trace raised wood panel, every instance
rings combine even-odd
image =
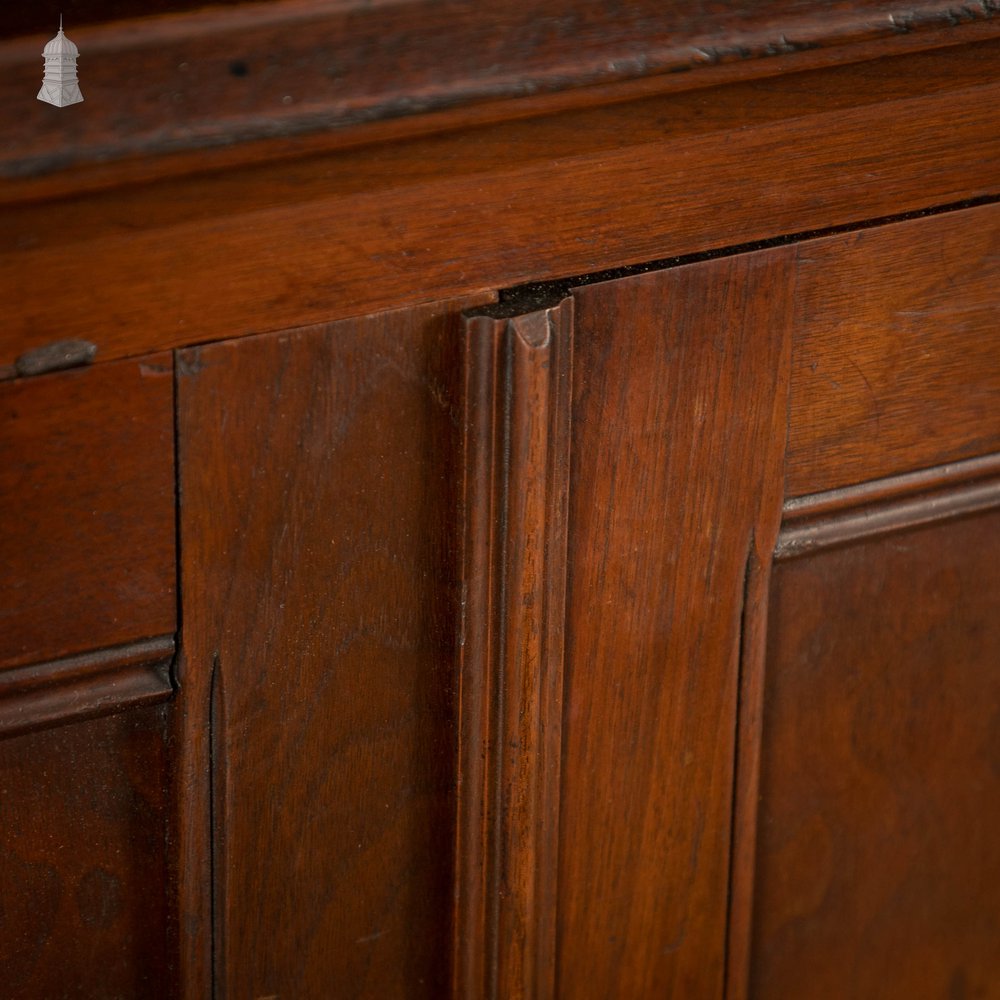
[[[142,707],[111,717],[0,740],[0,964],[3,996],[12,1000],[76,997],[110,1000],[170,997],[166,862],[166,800],[165,707]]]
[[[185,632],[180,696],[188,711],[187,737],[212,729],[184,765],[191,797],[181,818],[183,856],[196,873],[210,870],[197,813],[205,799],[196,787],[210,772],[214,818],[215,975],[219,996],[370,997],[441,997],[449,991],[453,894],[458,691],[454,664],[459,606],[461,302],[186,351],[178,362]],[[205,926],[185,943],[190,976],[204,975]],[[196,881],[183,903],[197,917]]]
[[[790,496],[808,494],[1000,450],[1000,352],[996,335],[1000,311],[1000,207],[992,205],[804,243],[798,253],[787,485]]]
[[[0,522],[0,667],[10,667],[173,633],[176,627],[175,495],[173,441],[173,373],[169,354],[0,383],[0,494],[4,499],[4,515]]]
[[[0,337],[0,364],[50,340],[52,330],[96,341],[101,359],[336,319],[528,281],[547,280],[986,196],[1000,193],[1000,43],[984,43],[828,70],[575,112],[333,152],[50,200],[45,193],[6,184],[10,198],[26,200],[6,215],[0,257],[0,298],[9,303]]]
[[[763,716],[750,996],[765,998],[923,998],[992,996],[1000,980],[998,899],[1000,895],[1000,812],[1000,615],[1000,514],[994,511],[831,548],[780,564],[773,576]]]
[[[777,249],[585,287],[574,292],[575,310],[568,602],[556,995],[577,998],[720,995],[723,977],[739,646],[748,567],[768,560],[780,514],[789,341],[788,304],[793,250]]]
[[[461,688],[456,889],[454,996],[545,1000],[554,996],[565,623],[567,512],[570,471],[570,410],[572,387],[572,299],[558,305],[508,320],[475,315],[466,321],[462,619],[459,662]]]

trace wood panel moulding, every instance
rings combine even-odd
[[[134,705],[154,703],[169,699],[172,693],[170,669],[174,653],[174,637],[167,636],[51,662],[11,668],[0,672],[0,738],[51,726],[115,713]]]
[[[458,816],[455,996],[545,999],[554,996],[557,857],[562,720],[572,360],[572,298],[557,306],[507,320],[480,316],[467,319],[465,376],[464,575],[460,660],[461,702]]]
[[[759,603],[746,619],[744,645],[754,642],[755,654],[745,664],[739,740],[728,995],[732,1000],[784,991],[790,978],[780,987],[761,991],[760,973],[750,974],[755,935],[769,936],[779,918],[770,908],[785,882],[768,859],[766,903],[757,899],[759,852],[773,852],[780,841],[761,786],[762,753],[770,753],[772,781],[786,782],[771,741],[787,739],[793,713],[784,691],[798,683],[789,679],[788,657],[794,655],[800,674],[826,670],[831,685],[834,667],[855,680],[863,670],[892,674],[910,659],[924,659],[921,669],[950,670],[951,656],[941,638],[927,634],[923,645],[907,637],[911,628],[923,636],[922,585],[942,617],[938,624],[957,643],[977,658],[996,645],[994,631],[975,619],[989,603],[955,581],[970,573],[990,595],[997,591],[988,560],[961,541],[949,548],[948,539],[976,539],[985,553],[994,548],[996,517],[983,518],[1000,508],[1000,455],[990,455],[787,500],[773,556],[783,575],[763,589]],[[883,610],[863,615],[854,595],[851,615],[832,614],[843,588],[862,593],[861,575],[867,573],[899,594],[890,605],[882,592],[874,602]],[[811,618],[822,607],[818,620],[841,622],[860,618],[873,646],[866,652]],[[877,819],[867,823],[856,816],[846,823],[858,840],[852,849],[864,852]],[[774,689],[783,704],[783,734],[776,737],[767,731],[767,717],[775,726]],[[852,712],[887,712],[894,718],[906,718],[909,708],[900,706],[851,707]],[[828,748],[831,738],[821,734],[840,725],[833,719],[806,729]],[[934,864],[951,864],[939,847],[914,846]],[[857,968],[870,970],[877,962],[868,946],[857,949]],[[803,691],[794,698],[795,706],[816,706],[821,700],[813,690]],[[808,854],[807,839],[816,848],[830,833],[815,830],[799,844]],[[866,892],[847,893],[841,885],[840,905],[849,906],[851,896],[863,902]],[[881,985],[897,982],[902,962],[879,979]],[[958,928],[946,935],[950,947],[965,948]],[[917,705],[929,733],[937,723],[928,710]],[[932,565],[945,567],[932,582],[920,583]],[[804,594],[818,591],[828,594],[822,604],[811,604]],[[810,787],[823,762],[815,755],[809,771]],[[905,573],[887,567],[905,563],[913,580],[904,583]],[[886,749],[907,769],[901,748]],[[833,651],[842,646],[852,652],[841,661]],[[769,621],[769,608],[778,601],[780,614]],[[958,751],[972,761],[976,753],[966,747]],[[995,860],[977,844],[973,847],[994,864]],[[967,637],[985,636],[982,648]],[[804,568],[785,572],[787,562]],[[793,760],[796,755],[782,751],[782,760]],[[772,954],[767,965],[783,966]],[[811,799],[800,790],[794,794],[803,801]],[[847,698],[848,684],[836,696]],[[791,799],[779,807],[789,812]],[[923,548],[934,555],[919,558]],[[893,645],[901,641],[908,653]],[[828,967],[823,975],[837,977]],[[887,986],[887,996],[899,987]],[[930,956],[936,948],[922,948]]]
[[[807,555],[823,549],[879,537],[896,532],[950,520],[1000,507],[1000,455],[992,454],[975,459],[795,499],[785,504],[783,525],[775,548],[775,558],[783,560]]]

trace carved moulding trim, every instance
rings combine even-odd
[[[173,694],[170,671],[176,645],[172,636],[162,636],[64,658],[8,669],[0,672],[0,739],[36,730],[111,714],[139,705],[167,701]]]
[[[783,520],[774,555],[776,560],[787,560],[828,548],[973,514],[1000,507],[1000,454],[993,454],[789,500],[784,505]]]
[[[467,317],[464,373],[463,586],[459,644],[460,702],[454,979],[456,997],[550,998],[554,993],[555,922],[566,584],[567,508],[569,488],[573,302],[569,297],[553,307],[510,319],[476,316]]]

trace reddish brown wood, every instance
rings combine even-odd
[[[179,371],[185,655],[180,695],[213,702],[211,750],[214,791],[216,981],[220,996],[443,996],[449,987],[458,694],[453,660],[457,641],[459,396],[461,302],[185,352]]]
[[[966,516],[1000,506],[1000,478],[994,469],[993,475],[966,480],[957,477],[949,484],[930,491],[872,504],[860,504],[846,510],[793,520],[782,528],[774,555],[779,559],[794,558],[846,543],[878,537],[917,526]],[[944,484],[952,477],[941,476]]]
[[[576,309],[566,713],[564,724],[557,995],[570,997],[716,996],[722,990],[740,630],[748,560],[767,559],[767,542],[778,520],[787,379],[791,250],[778,249],[587,287],[574,292]]]
[[[799,250],[796,303],[796,328],[786,489],[793,497],[1000,450],[1000,353],[996,346],[996,319],[1000,301],[1000,206],[984,207],[803,244]]]
[[[827,550],[780,565],[773,580],[764,718],[751,995],[757,997],[895,997],[989,996],[1000,981],[998,899],[1000,891],[1000,850],[995,834],[1000,796],[996,741],[1000,690],[1000,573],[1000,518],[995,512]]]
[[[550,999],[554,994],[560,763],[562,732],[566,557],[566,508],[568,503],[572,356],[572,299],[559,305],[508,320],[480,316],[468,320],[465,399],[464,577],[460,654],[461,699],[456,886],[457,897],[454,996]]]
[[[170,996],[169,958],[166,943],[168,897],[165,867],[165,706],[136,708],[110,717],[0,740],[0,892],[3,932],[0,936],[0,967],[3,971],[2,994],[11,1000],[81,996],[96,998],[165,998]]]
[[[888,501],[902,500],[912,495],[974,484],[978,481],[997,478],[1000,474],[1000,453],[993,453],[962,461],[951,463],[818,493],[787,499],[783,506],[783,516],[786,523],[793,527],[801,521]]]
[[[163,702],[171,696],[170,668],[174,652],[174,638],[168,636],[51,662],[10,668],[0,672],[0,739],[55,725],[116,713],[136,705]]]
[[[0,34],[10,19],[30,13],[32,37],[0,45],[0,130],[12,137],[0,158],[0,173],[11,175],[49,171],[82,162],[217,146],[251,138],[292,136],[516,97],[665,75],[696,77],[721,64],[769,64],[765,72],[781,72],[789,55],[817,49],[822,56],[860,43],[918,37],[947,27],[955,40],[999,30],[993,0],[973,0],[957,10],[949,0],[924,0],[917,6],[873,0],[843,0],[835,4],[813,0],[706,0],[680,5],[641,0],[618,6],[558,0],[528,6],[507,0],[486,7],[471,0],[431,0],[371,3],[306,0],[247,4],[97,27],[82,26],[108,10],[106,0],[86,4],[81,18],[47,0],[0,13]],[[34,101],[41,73],[41,48],[55,30],[61,13],[81,53],[81,76],[86,106],[70,114]],[[118,3],[117,16],[151,13],[163,4]]]
[[[175,514],[172,365],[168,354],[0,384],[0,493],[4,498],[4,517],[0,519],[0,667],[11,667],[172,633],[176,628],[175,587]]]
[[[0,363],[45,340],[50,329],[96,341],[103,358],[333,319],[494,286],[569,275],[994,194],[1000,182],[1000,45],[991,42],[759,82],[593,109],[308,158],[156,183],[83,198],[26,204],[8,213],[0,255],[0,290],[9,306],[0,339]]]

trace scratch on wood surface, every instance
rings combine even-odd
[[[881,407],[877,396],[870,381],[860,366],[854,358],[847,357],[864,382],[873,404],[876,436],[880,434],[880,429]]]

